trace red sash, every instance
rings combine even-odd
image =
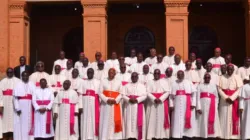
[[[209,111],[208,124],[208,134],[214,134],[214,129],[215,113],[215,100],[216,96],[214,94],[205,92],[203,92],[200,94],[200,98],[210,98],[211,100]]]
[[[99,136],[99,116],[100,112],[99,105],[100,107],[99,102],[99,97],[97,93],[96,95],[94,90],[86,90],[86,94],[82,94],[82,96],[93,96],[95,99],[95,135],[98,136]]]
[[[122,86],[124,86],[128,84],[128,82],[126,81],[122,81]]]
[[[47,110],[46,121],[46,134],[50,134],[51,132],[50,128],[51,124],[51,116],[52,118],[51,110]],[[38,105],[47,105],[52,101],[48,100],[38,100],[36,101]]]
[[[166,75],[165,74],[161,74],[160,77],[161,78],[166,78]]]
[[[61,71],[65,69],[66,68],[62,68],[61,66]]]
[[[3,90],[3,95],[6,96],[12,96],[13,94],[13,90],[9,89],[8,89],[4,91]]]
[[[163,102],[164,104],[164,128],[167,129],[170,127],[169,119],[168,115],[169,117],[168,112],[169,114],[168,100],[167,99]],[[163,94],[164,93],[152,93],[152,96],[153,94],[155,98],[159,99]]]
[[[52,85],[52,87],[56,87],[61,88],[62,86],[60,82],[58,80],[56,84],[57,85]]]
[[[144,107],[143,103],[139,103],[138,105],[137,120],[138,134],[138,140],[141,140],[142,138],[142,133],[143,119],[143,107]],[[141,96],[131,95],[130,94],[129,98],[137,98]]]
[[[34,133],[34,109],[32,105],[31,107],[31,111],[32,109],[31,114],[31,128],[29,132],[29,135],[33,135]],[[23,96],[17,98],[20,100],[32,100],[32,95],[30,94],[26,94],[26,96]]]
[[[184,91],[186,90],[177,90],[176,92],[176,96],[178,96],[185,95],[186,97],[186,106],[185,121],[185,127],[186,129],[190,129],[191,127],[191,94],[188,94]]]
[[[221,64],[214,64],[213,63],[212,68],[220,68],[221,66]]]
[[[233,126],[233,130],[232,134],[234,135],[238,135],[239,133],[239,114],[238,110],[239,106],[239,102],[237,98],[236,100],[233,101],[232,110],[232,118]],[[226,95],[231,96],[233,95],[236,90],[223,89],[223,91]]]
[[[69,99],[65,98],[62,99],[62,104],[70,104],[70,135],[71,135],[75,134],[74,127],[75,123],[74,125],[75,117],[74,119],[75,115],[74,117],[75,109],[75,104],[71,103],[70,103]]]
[[[117,132],[121,132],[122,130],[122,124],[121,113],[120,104],[114,104],[114,114],[115,130],[116,134]],[[110,97],[114,99],[118,96],[119,96],[120,93],[119,92],[109,91],[105,90],[103,93],[106,97]]]

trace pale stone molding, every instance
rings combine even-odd
[[[106,8],[107,5],[105,4],[83,4],[83,7],[86,8]]]
[[[188,7],[189,3],[189,1],[165,1],[164,4],[165,2],[165,7]]]

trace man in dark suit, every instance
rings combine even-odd
[[[26,57],[25,56],[21,56],[19,60],[20,64],[20,65],[14,68],[14,73],[15,77],[20,78],[21,80],[21,75],[23,71],[27,71],[30,75],[32,72],[32,68],[28,65],[26,65]]]

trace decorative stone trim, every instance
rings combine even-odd
[[[9,9],[18,9],[16,10],[25,9],[26,8],[26,4],[24,3],[12,3],[9,5]]]
[[[173,1],[171,2],[167,2],[165,3],[165,7],[188,7],[189,3],[190,2],[180,2],[176,1],[178,2]]]
[[[83,7],[86,8],[106,8],[107,5],[105,4],[83,4]]]

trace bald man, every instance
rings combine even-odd
[[[200,81],[202,81],[204,74],[206,71],[202,65],[202,59],[198,58],[196,61],[196,66],[195,70],[198,74],[200,79]]]
[[[77,92],[78,94],[82,94],[83,90],[82,92],[82,88],[84,80],[79,77],[79,73],[78,69],[75,69],[75,67],[72,71],[70,79],[69,79],[71,83],[70,86],[71,84],[70,88],[71,88]]]
[[[95,72],[98,68],[98,62],[102,60],[102,56],[101,52],[96,52],[95,55],[95,61],[91,63],[91,67],[94,69]]]
[[[145,85],[146,86],[149,81],[154,79],[153,74],[152,74],[149,72],[150,68],[146,63],[143,67],[143,73],[139,75],[139,82]]]
[[[174,63],[175,52],[175,48],[172,46],[170,46],[168,50],[168,55],[166,55],[163,59],[164,63],[165,63],[169,66],[173,65]]]
[[[108,71],[105,67],[105,62],[101,60],[99,62],[98,60],[97,67],[99,67],[95,70],[94,77],[96,79],[102,81],[102,80],[107,78],[108,76]]]
[[[240,94],[240,89],[243,84],[242,81],[238,75],[234,74],[234,66],[230,64],[227,67],[227,74],[220,77],[218,87],[219,93],[221,98],[220,99],[219,112],[221,127],[223,129],[221,138],[226,139],[240,139],[240,119],[238,109],[238,98]]]
[[[107,69],[113,68],[117,68],[118,67],[119,69],[119,62],[117,58],[117,54],[114,50],[111,54],[111,59],[109,59],[106,61],[106,65]]]
[[[3,132],[3,139],[13,139],[13,126],[14,126],[13,122],[14,118],[13,117],[14,113],[13,98],[13,91],[16,86],[19,82],[21,82],[18,78],[14,77],[14,72],[13,68],[7,68],[6,73],[7,77],[0,81],[0,89],[1,99],[0,101],[2,108],[3,106],[2,117],[0,117],[0,121],[2,121],[3,122],[0,128],[1,135]]]
[[[135,49],[131,49],[130,53],[130,57],[125,57],[125,64],[129,66],[130,66],[135,63],[137,62],[136,51]]]
[[[142,74],[143,72],[143,66],[146,64],[143,60],[143,54],[142,53],[138,53],[137,56],[137,63],[132,64],[130,68],[131,70],[131,72],[137,72],[138,74]]]
[[[61,69],[62,70],[66,69],[66,64],[68,60],[68,59],[65,58],[65,52],[64,51],[60,51],[59,57],[60,55],[59,59],[57,59],[54,63],[52,71],[52,74],[54,74],[54,68],[56,65],[60,65]]]
[[[45,66],[43,62],[41,61],[40,61],[36,63],[36,69],[37,71],[32,74],[31,73],[30,80],[30,81],[34,83],[36,86],[37,87],[39,88],[40,86],[40,81],[42,78],[46,79],[46,80],[50,86],[49,81],[49,79],[50,75],[44,71]]]
[[[154,64],[157,63],[157,59],[156,54],[157,54],[156,49],[152,48],[151,50],[150,48],[150,57],[149,57],[145,59],[145,63],[149,65],[150,67]]]
[[[212,64],[213,69],[212,70],[215,74],[219,75],[220,67],[222,64],[225,64],[225,59],[219,55],[221,55],[221,49],[219,48],[215,48],[214,53],[214,57],[210,58],[208,61],[209,62]]]
[[[125,62],[124,64],[121,64],[119,70],[120,68],[120,73],[117,73],[115,78],[116,78],[121,81],[122,86],[124,86],[128,84],[130,81],[131,83],[131,74],[126,71],[127,66],[126,66]]]
[[[82,51],[79,55],[79,60],[76,62],[75,63],[74,68],[78,69],[79,68],[83,66],[83,60],[85,57],[84,51],[83,53]],[[72,65],[73,67],[73,63],[72,61]]]
[[[82,80],[87,80],[88,79],[87,76],[87,70],[92,67],[91,66],[89,63],[89,61],[87,57],[84,57],[82,61],[83,66],[82,67],[78,67],[79,74],[80,78],[84,79]]]
[[[227,54],[225,57],[225,61],[226,65],[232,64],[234,67],[234,72],[235,74],[238,70],[238,66],[236,66],[236,65],[232,63],[232,55],[231,54]]]
[[[157,57],[157,63],[153,64],[151,68],[151,73],[153,73],[155,69],[159,69],[161,72],[161,78],[165,78],[166,77],[165,72],[166,68],[167,70],[168,65],[167,64],[163,62],[163,55],[162,54],[158,54]]]

